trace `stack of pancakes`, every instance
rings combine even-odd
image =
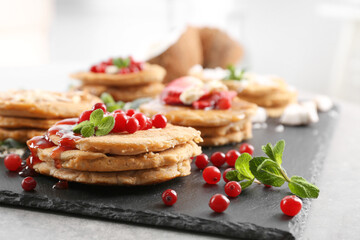
[[[166,128],[162,129],[154,129],[138,131],[132,134],[113,134],[83,138],[76,140],[76,149],[65,151],[61,153],[55,161],[52,157],[52,152],[55,147],[59,145],[60,138],[56,135],[50,135],[50,139],[56,146],[43,149],[37,149],[37,157],[42,161],[33,165],[34,170],[42,174],[52,176],[59,179],[64,180],[90,184],[119,185],[145,185],[158,183],[170,180],[177,177],[190,175],[191,166],[191,158],[201,153],[201,148],[196,144],[202,141],[199,132],[192,128],[181,127],[168,124]]]
[[[64,93],[44,91],[34,90],[20,90],[16,91],[11,91],[0,93],[0,140],[12,138],[20,142],[25,142],[29,139],[35,136],[44,134],[44,132],[56,122],[62,119],[79,116],[83,111],[88,109],[96,103],[101,101],[99,98],[83,92],[72,92]]]
[[[227,110],[220,110],[216,109],[212,110],[197,110],[187,106],[183,106],[165,105],[158,99],[149,102],[140,106],[140,110],[148,116],[152,116],[158,113],[165,115],[169,122],[176,125],[193,127],[201,132],[201,136],[204,141],[199,145],[208,146],[216,146],[239,142],[252,137],[252,130],[251,117],[256,113],[256,105],[236,98],[232,101],[232,107]]]
[[[123,101],[128,102],[139,98],[148,97],[155,97],[163,90],[164,86],[162,82],[166,73],[165,69],[157,65],[145,63],[142,71],[132,73],[120,74],[95,73],[91,72],[81,72],[71,75],[71,77],[82,81],[82,85],[77,89],[87,91],[94,95],[99,96],[104,92],[111,94],[116,101]]]

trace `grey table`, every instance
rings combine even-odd
[[[360,145],[360,106],[353,104],[339,101],[341,115],[333,116],[340,119],[332,141],[318,184],[321,190],[320,197],[312,202],[310,213],[302,239],[359,239],[360,231],[360,186],[356,184],[360,169],[360,159],[359,155]],[[50,239],[56,240],[71,239],[164,239],[217,239],[217,237],[163,229],[112,222],[95,219],[84,218],[45,212],[0,206],[0,239]]]

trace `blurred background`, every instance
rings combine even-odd
[[[126,56],[131,54],[144,59],[151,43],[160,40],[175,28],[183,27],[188,24],[198,26],[213,26],[221,28],[242,44],[245,50],[245,55],[241,65],[255,72],[266,74],[276,74],[283,77],[289,83],[304,91],[321,93],[355,102],[360,103],[360,0],[305,0],[299,1],[277,0],[158,0],[154,1],[140,0],[127,1],[123,0],[11,0],[0,0],[0,72],[1,90],[21,88],[35,88],[55,90],[66,90],[72,82],[68,76],[72,72],[88,69],[91,64],[107,59],[111,56]]]

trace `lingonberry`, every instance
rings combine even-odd
[[[141,130],[145,129],[147,125],[146,120],[147,122],[147,117],[142,113],[135,113],[132,117],[136,118],[138,120],[139,124],[139,130]]]
[[[225,196],[221,194],[216,194],[212,196],[209,202],[209,207],[214,211],[219,213],[225,211],[228,207],[230,203],[230,200]]]
[[[130,117],[134,115],[136,112],[134,109],[129,109],[126,111],[126,115]]]
[[[210,159],[214,166],[219,167],[221,167],[225,162],[226,161],[225,154],[221,152],[216,152],[212,154],[211,159]]]
[[[99,109],[103,110],[103,111],[105,114],[107,109],[105,104],[103,103],[97,103],[93,106],[92,110],[96,110]]]
[[[153,116],[152,121],[152,125],[156,128],[165,128],[167,124],[167,118],[163,115],[161,114],[157,114]]]
[[[211,184],[215,184],[219,182],[221,178],[221,173],[219,169],[217,167],[213,166],[207,166],[203,171],[203,179],[204,179],[206,183]]]
[[[23,179],[21,184],[22,188],[26,191],[31,191],[35,188],[37,183],[36,182],[33,177],[27,177]]]
[[[227,183],[224,188],[226,194],[230,197],[238,197],[236,196],[240,195],[242,188],[241,190],[241,186],[238,182],[234,181],[231,181]]]
[[[139,122],[136,118],[132,117],[131,117],[129,118],[128,118],[126,122],[125,129],[128,133],[135,133],[138,129],[139,131]]]
[[[226,175],[229,171],[236,170],[233,168],[227,168],[223,173],[223,179],[226,183],[230,181],[226,178]]]
[[[239,150],[241,154],[243,153],[247,153],[251,155],[253,154],[254,148],[253,146],[247,143],[244,143],[240,145]]]
[[[231,150],[226,153],[226,161],[229,166],[234,167],[235,165],[236,160],[237,160],[240,155],[241,154],[237,151],[235,150]]]
[[[197,156],[196,155],[195,161],[195,165],[196,165],[198,169],[203,169],[207,166],[209,162],[208,157],[206,154],[201,154]]]
[[[86,110],[88,111],[84,111],[80,116],[78,122],[80,123],[82,122],[90,119],[90,116],[93,111],[91,110]]]
[[[114,116],[115,124],[112,130],[112,132],[116,133],[125,131],[126,127],[126,123],[128,118],[123,112],[118,112],[120,113],[115,113]]]
[[[171,206],[176,203],[177,199],[177,195],[176,191],[175,191],[171,189],[169,189],[165,190],[162,194],[162,199],[165,205]]]
[[[302,207],[302,203],[301,199],[294,195],[290,195],[283,198],[280,203],[280,207],[282,211],[285,215],[292,216],[293,216],[297,215],[300,211]]]
[[[21,157],[17,154],[8,154],[4,159],[4,164],[6,168],[10,171],[15,171],[21,167],[22,161]]]

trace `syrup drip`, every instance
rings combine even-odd
[[[68,181],[64,180],[60,180],[55,184],[54,184],[52,188],[55,189],[67,189],[68,187]]]

